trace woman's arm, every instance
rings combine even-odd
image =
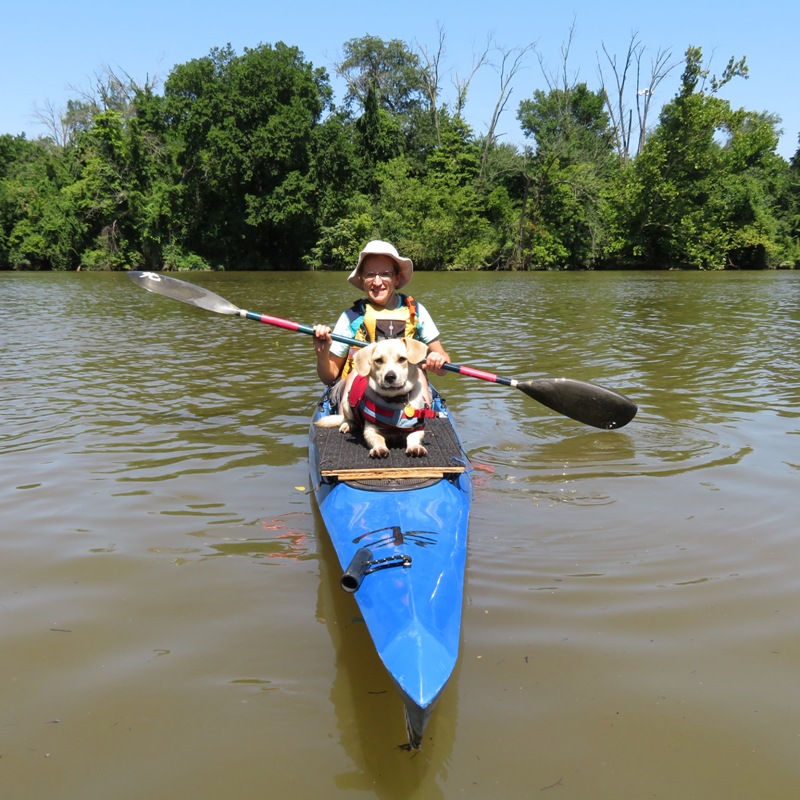
[[[330,385],[339,377],[347,356],[337,356],[330,353],[332,341],[330,327],[317,324],[314,328],[314,345],[317,362],[317,372],[320,379],[325,385]]]

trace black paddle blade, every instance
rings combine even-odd
[[[638,409],[635,403],[623,395],[593,384],[565,378],[545,378],[516,382],[516,387],[535,400],[553,410],[580,422],[602,429],[613,429],[623,427],[634,418]]]
[[[240,309],[218,295],[202,287],[158,273],[141,271],[128,271],[127,276],[138,286],[148,291],[213,312],[229,315],[238,315]]]

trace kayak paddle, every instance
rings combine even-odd
[[[523,380],[507,378],[459,364],[445,363],[443,369],[463,375],[515,388],[552,410],[580,422],[602,429],[613,429],[623,427],[637,414],[637,405],[624,395],[593,384],[565,378],[546,378]],[[158,273],[134,270],[127,273],[128,277],[141,288],[215,313],[237,316],[295,332],[314,335],[313,327],[271,316],[241,309],[208,289]],[[333,340],[355,347],[362,347],[369,343],[332,333]]]

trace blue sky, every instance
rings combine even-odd
[[[211,4],[192,0],[139,0],[135,3],[103,0],[45,0],[31,4],[8,4],[3,12],[0,45],[0,133],[25,134],[30,138],[45,133],[34,113],[50,104],[61,109],[68,99],[89,88],[105,64],[142,82],[149,76],[165,79],[172,67],[230,43],[238,54],[248,47],[281,41],[298,47],[312,64],[329,69],[338,101],[342,97],[341,86],[333,78],[333,63],[340,58],[344,41],[368,35],[436,48],[440,25],[446,35],[442,97],[453,97],[452,77],[469,73],[474,53],[484,50],[488,39],[506,49],[535,44],[514,84],[514,89],[498,129],[510,143],[524,141],[516,119],[516,106],[536,89],[546,89],[539,57],[551,73],[561,69],[561,48],[575,25],[567,72],[593,89],[599,88],[598,53],[610,78],[602,47],[622,60],[634,31],[646,49],[646,62],[660,49],[668,49],[679,65],[659,87],[658,105],[671,98],[679,86],[684,52],[689,45],[701,47],[713,73],[720,74],[731,56],[747,58],[751,78],[730,82],[720,94],[734,106],[778,114],[784,129],[778,152],[788,159],[797,151],[800,120],[797,83],[800,76],[800,4],[793,0],[764,0],[740,5],[734,0],[678,0],[654,3],[575,0],[571,4],[540,0],[488,2],[474,0],[406,1],[402,3],[302,0],[228,0]],[[472,83],[465,116],[477,132],[484,132],[499,94],[499,75],[485,68]]]

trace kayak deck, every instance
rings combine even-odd
[[[341,434],[336,428],[318,428],[315,433],[320,475],[325,478],[337,478],[341,480],[417,479],[438,478],[467,470],[463,453],[450,421],[441,417],[426,421],[424,444],[428,451],[427,456],[417,457],[407,456],[402,446],[392,447],[387,458],[373,458],[369,456],[369,449],[360,433]]]

